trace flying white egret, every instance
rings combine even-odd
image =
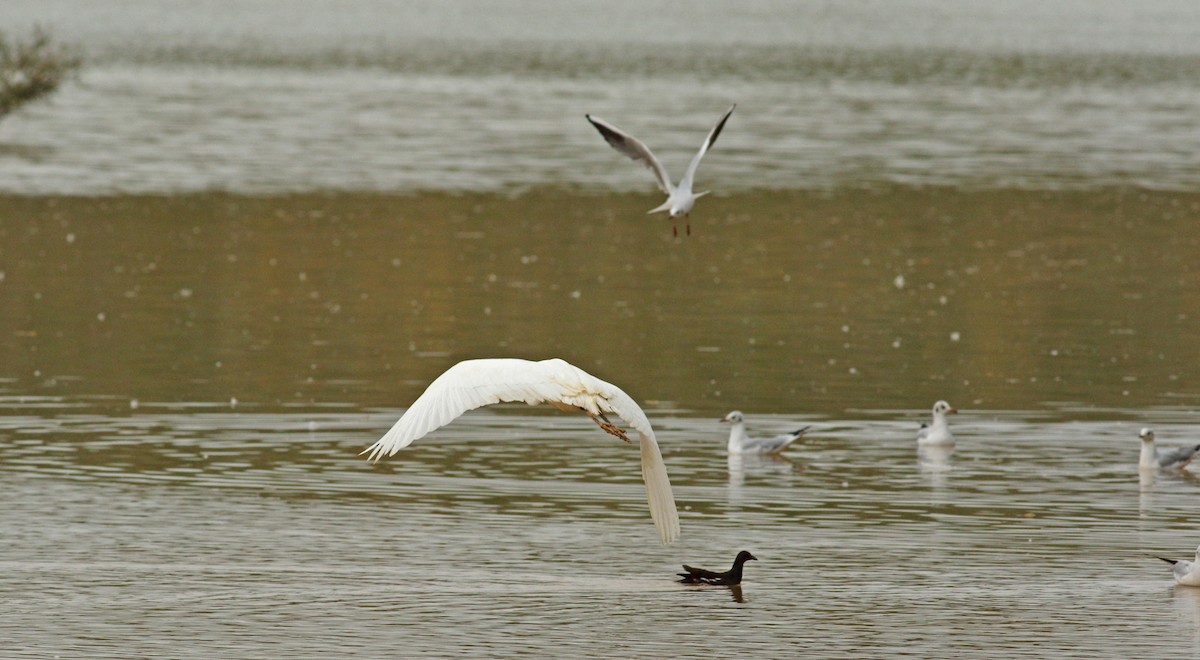
[[[1200,445],[1187,446],[1176,448],[1156,448],[1154,430],[1147,428],[1142,428],[1139,434],[1141,441],[1141,450],[1139,458],[1139,469],[1144,470],[1169,469],[1182,469],[1188,465],[1200,448]]]
[[[591,115],[584,115],[614,149],[632,159],[641,162],[652,171],[660,190],[669,196],[665,203],[649,211],[649,214],[667,211],[673,224],[673,235],[677,235],[676,219],[681,216],[687,221],[686,230],[690,236],[690,223],[687,219],[696,199],[711,192],[707,191],[692,193],[693,180],[696,170],[702,158],[713,145],[731,114],[736,107],[734,103],[710,132],[699,150],[692,159],[678,186],[673,185],[670,177],[661,163],[646,145],[638,139],[607,122]]]
[[[958,410],[945,401],[937,401],[933,407],[933,421],[931,425],[922,424],[917,435],[917,441],[919,445],[939,445],[946,446],[953,445],[955,441],[949,430],[946,415],[958,413]]]
[[[805,434],[810,427],[804,427],[792,432],[766,438],[750,438],[745,429],[743,414],[739,411],[732,411],[719,421],[732,424],[727,447],[728,454],[776,454],[781,452]]]
[[[384,436],[365,451],[372,462],[394,454],[417,439],[449,423],[467,411],[494,403],[522,401],[530,405],[546,403],[566,412],[582,411],[607,432],[629,442],[626,432],[608,420],[604,413],[615,413],[639,434],[642,474],[648,497],[650,513],[663,543],[667,545],[677,538],[680,530],[678,515],[664,462],[652,428],[643,410],[619,387],[599,379],[559,358],[534,362],[521,359],[476,359],[459,362],[433,381]]]

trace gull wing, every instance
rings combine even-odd
[[[679,187],[685,190],[691,190],[695,172],[702,158],[710,148],[714,145],[726,122],[736,107],[734,103],[727,111],[710,132],[705,141],[690,163],[683,177],[680,182]]]
[[[1197,451],[1200,450],[1200,445],[1168,449],[1159,449],[1157,452],[1157,459],[1160,467],[1181,467],[1189,463]]]
[[[585,115],[588,120],[614,149],[631,159],[641,162],[652,171],[660,190],[665,194],[670,195],[673,191],[670,177],[661,163],[643,142],[631,135],[597,117]]]
[[[467,411],[494,403],[522,401],[530,405],[546,402],[562,407],[576,407],[594,414],[609,412],[616,414],[639,433],[642,472],[651,515],[665,545],[679,536],[679,521],[669,480],[656,438],[644,411],[622,390],[560,359],[553,359],[536,362],[518,359],[479,359],[460,362],[435,379],[384,436],[365,451],[372,461],[391,455],[432,431],[449,423]]]
[[[743,451],[749,452],[766,453],[777,453],[782,451],[805,434],[810,427],[807,426],[792,433],[779,435],[769,438],[758,438],[749,440],[743,444]]]

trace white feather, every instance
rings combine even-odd
[[[673,541],[679,536],[679,521],[667,472],[651,425],[643,410],[621,389],[560,359],[550,359],[537,362],[519,359],[479,359],[460,362],[435,379],[384,436],[365,451],[372,461],[391,455],[427,434],[449,423],[467,411],[494,403],[522,401],[530,405],[548,403],[564,409],[579,408],[592,414],[615,413],[638,433],[643,475],[651,514],[664,545]]]

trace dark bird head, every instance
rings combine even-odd
[[[735,559],[735,564],[739,564],[743,563],[748,560],[757,560],[757,558],[747,551],[744,550],[739,552]]]

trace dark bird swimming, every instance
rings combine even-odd
[[[680,582],[690,584],[728,585],[739,585],[742,580],[743,564],[748,560],[758,560],[749,551],[740,551],[736,557],[730,570],[723,572],[716,572],[684,565],[683,569],[688,572],[677,574],[682,578]]]

